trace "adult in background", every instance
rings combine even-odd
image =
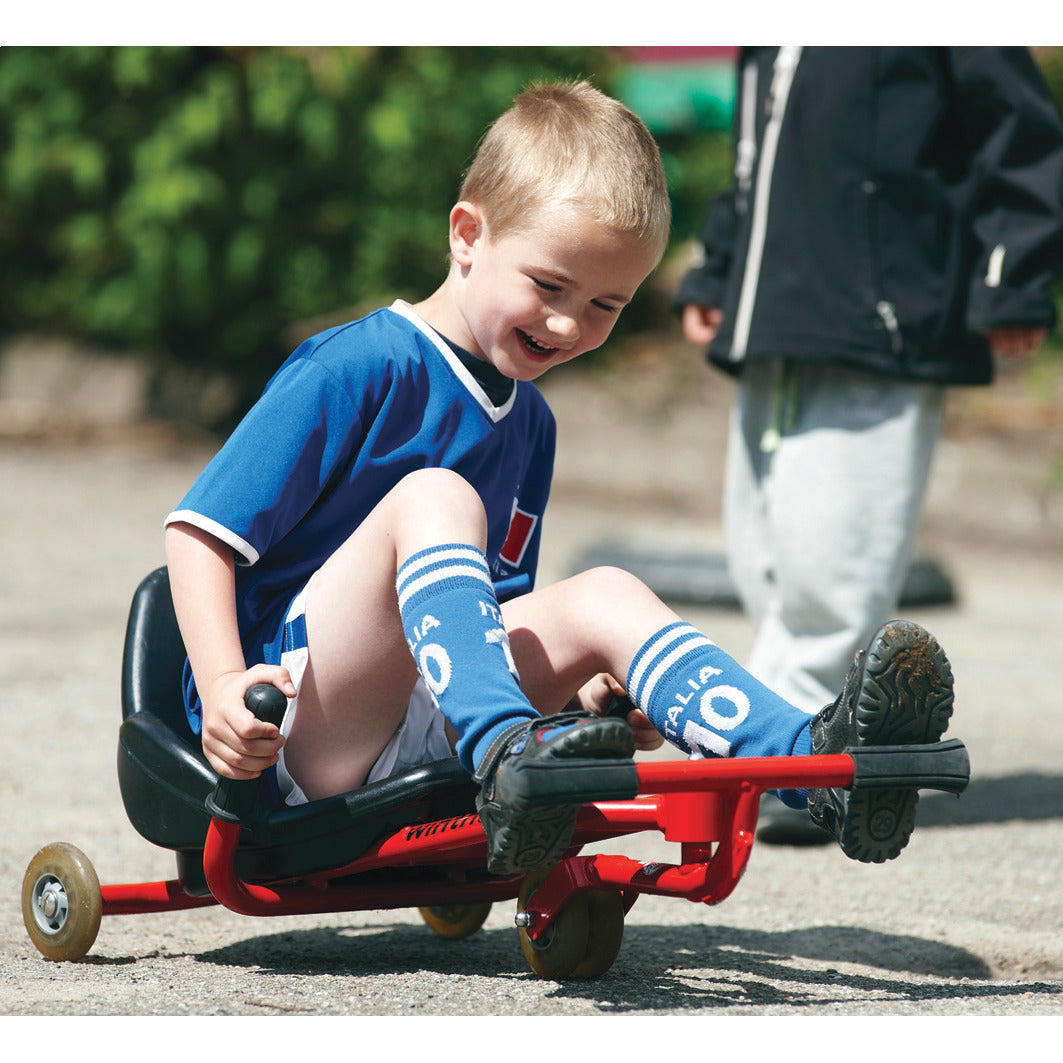
[[[710,362],[737,379],[725,479],[724,510],[731,576],[758,636],[747,667],[764,683],[812,714],[833,698],[856,652],[895,609],[907,570],[948,386],[991,384],[995,357],[1018,358],[1034,353],[1056,321],[1049,284],[1063,269],[1063,127],[1031,53],[1024,48],[852,47],[744,48],[740,56],[734,130],[734,185],[712,201],[703,233],[704,257],[683,279],[676,296],[688,339],[706,347]],[[776,824],[775,841],[810,841],[805,830],[789,835]]]

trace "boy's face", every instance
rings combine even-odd
[[[461,279],[456,288],[459,314],[458,327],[464,326],[465,336],[448,333],[450,338],[491,363],[508,378],[532,381],[550,368],[599,347],[607,339],[620,313],[657,262],[657,253],[635,235],[616,232],[579,207],[559,207],[540,214],[530,228],[493,238],[478,208],[470,204],[457,204],[451,216],[451,252]]]

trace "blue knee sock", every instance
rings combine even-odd
[[[457,754],[462,765],[472,773],[496,736],[519,719],[535,719],[538,715],[522,694],[485,556],[478,548],[462,544],[449,544],[425,550],[411,556],[399,568],[396,583],[403,626],[417,668],[444,715],[457,732]]]
[[[755,757],[811,754],[810,716],[772,692],[696,629],[682,621],[662,628],[643,645],[632,662],[627,679],[627,695],[646,715],[665,738],[689,754],[726,757],[735,756]],[[791,807],[804,808],[807,804],[807,791],[780,791],[779,797]]]

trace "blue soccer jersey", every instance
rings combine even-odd
[[[501,597],[505,584],[534,582],[542,520],[553,468],[556,422],[536,386],[518,381],[508,400],[497,408],[443,339],[401,301],[358,321],[330,329],[305,341],[279,369],[253,407],[166,521],[193,524],[228,544],[237,554],[236,589],[241,636],[248,664],[279,657],[274,645],[291,599],[396,484],[411,471],[445,466],[459,473],[478,491],[488,518],[487,556]]]

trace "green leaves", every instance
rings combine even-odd
[[[604,91],[614,91],[616,55],[608,50],[580,48],[379,48],[7,47],[0,54],[0,332],[50,331],[117,348],[147,348],[190,363],[215,365],[254,380],[266,377],[288,350],[287,330],[311,319],[335,317],[400,296],[423,298],[441,281],[445,270],[447,215],[481,135],[523,87],[535,79],[589,77]],[[699,217],[708,192],[692,189]]]
[[[460,176],[485,127],[533,75],[571,76],[602,63],[599,54],[579,49],[528,50],[420,48],[228,49],[126,47],[122,48],[0,48],[0,331],[48,330],[116,347],[147,347],[193,363],[211,363],[251,377],[267,375],[285,352],[282,335],[291,324],[402,294],[424,296],[442,279],[446,249],[446,219]]]

